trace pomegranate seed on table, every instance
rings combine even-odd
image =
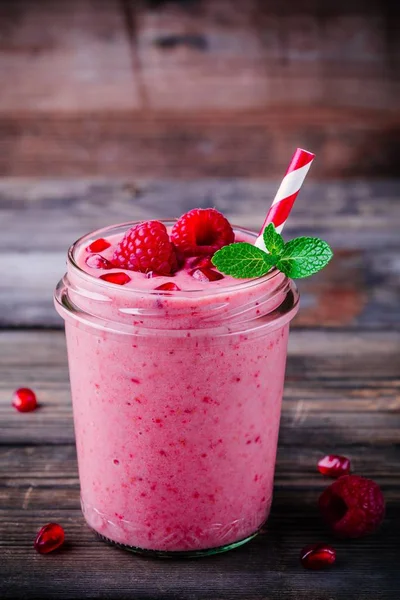
[[[190,275],[195,279],[202,282],[216,281],[217,280],[223,279],[224,276],[220,273],[212,269],[208,268],[197,268],[191,271],[190,270]]]
[[[318,544],[309,545],[302,549],[300,555],[300,561],[303,567],[307,569],[318,570],[331,566],[336,560],[336,552],[334,548],[324,543],[316,543]]]
[[[130,281],[131,281],[131,279],[126,273],[122,272],[117,272],[115,273],[108,273],[100,276],[99,278],[110,283],[113,283],[119,285],[124,285]]]
[[[322,475],[334,478],[349,474],[351,467],[350,460],[346,457],[339,455],[327,455],[318,462],[317,466],[319,471]]]
[[[90,254],[86,259],[86,263],[88,267],[96,269],[109,269],[114,268],[114,265],[108,260],[99,254]]]
[[[55,550],[61,546],[64,542],[65,536],[64,530],[59,524],[55,523],[48,523],[40,529],[38,533],[34,543],[34,547],[37,552],[41,554],[46,554],[51,552]]]
[[[155,288],[155,290],[166,291],[180,291],[180,289],[175,283],[171,282],[167,282]]]
[[[35,393],[29,388],[19,388],[14,392],[12,400],[12,405],[20,412],[29,412],[34,410],[38,407]]]
[[[99,238],[90,244],[86,249],[86,251],[93,253],[97,253],[102,251],[110,247],[111,245],[108,241],[102,238]]]

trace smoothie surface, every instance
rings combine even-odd
[[[96,278],[111,273],[125,273],[131,280],[124,284],[124,288],[129,288],[148,291],[154,290],[159,286],[169,282],[176,284],[182,291],[187,291],[206,290],[210,285],[212,289],[223,288],[240,284],[247,280],[243,279],[236,279],[227,275],[223,275],[222,278],[214,281],[199,281],[190,274],[196,269],[196,261],[203,257],[189,257],[185,258],[179,269],[172,275],[167,276],[161,275],[149,276],[149,274],[120,268],[121,267],[109,268],[92,268],[87,263],[88,259],[94,255],[100,256],[108,261],[112,262],[114,251],[125,234],[115,234],[100,239],[105,239],[111,245],[101,252],[95,253],[89,251],[88,246],[94,242],[96,238],[89,240],[87,244],[80,247],[75,258],[77,264],[82,270]],[[247,235],[242,232],[235,232],[235,242],[243,242],[254,243],[254,238],[249,234]],[[217,271],[213,265],[210,265],[211,269]]]

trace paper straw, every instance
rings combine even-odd
[[[315,156],[314,154],[301,148],[297,148],[291,160],[285,175],[269,210],[259,235],[255,243],[256,246],[266,251],[262,235],[264,230],[269,223],[273,223],[277,231],[281,232],[285,224],[298,194]]]

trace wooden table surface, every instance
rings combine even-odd
[[[201,180],[193,182],[117,180],[10,180],[0,182],[0,445],[0,598],[103,598],[219,600],[226,599],[265,600],[398,600],[400,592],[398,552],[400,532],[400,400],[399,396],[400,354],[400,260],[400,183],[394,181],[309,183],[285,230],[287,237],[302,234],[321,235],[334,246],[335,258],[325,271],[300,283],[302,306],[291,331],[273,507],[266,531],[248,545],[226,554],[204,559],[161,561],[138,557],[99,542],[83,521],[79,504],[79,487],[74,440],[66,353],[61,321],[52,306],[52,290],[63,273],[67,246],[84,232],[116,221],[175,216],[194,206],[216,206],[239,224],[258,227],[278,182],[231,180]],[[383,488],[387,501],[387,517],[379,533],[359,541],[334,541],[338,554],[337,564],[329,571],[316,573],[303,570],[298,561],[299,549],[309,542],[333,540],[319,519],[316,501],[327,482],[315,471],[318,457],[335,451],[350,456],[356,473],[374,478]],[[67,543],[61,551],[44,557],[35,553],[32,546],[36,531],[48,521],[57,521],[65,528]],[[36,389],[41,407],[35,413],[19,414],[9,405],[13,389],[26,385]]]

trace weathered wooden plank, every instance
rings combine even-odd
[[[323,452],[331,442],[335,447],[360,445],[389,447],[400,442],[400,401],[398,371],[398,358],[400,346],[400,336],[394,332],[378,333],[335,333],[295,331],[291,333],[280,441],[281,446],[300,447],[307,438],[307,447]],[[74,438],[68,381],[67,360],[63,333],[58,332],[1,332],[0,337],[1,351],[0,384],[0,439],[3,444],[59,444],[72,443]],[[23,415],[17,412],[9,405],[14,388],[26,385],[32,386],[37,392],[41,408],[35,412]]]
[[[398,171],[397,144],[400,117],[393,111],[347,107],[309,106],[296,107],[286,104],[257,110],[226,110],[178,112],[142,111],[114,111],[82,113],[75,116],[55,113],[35,114],[26,111],[0,116],[0,174],[4,176],[27,176],[52,177],[56,173],[65,177],[96,175],[100,176],[171,177],[180,179],[206,177],[279,177],[284,171],[295,146],[311,148],[321,159],[318,168],[313,168],[315,177],[395,177]]]
[[[305,543],[326,538],[325,530],[318,519],[315,500],[289,497],[285,493],[277,491],[267,530],[248,545],[229,554],[193,561],[158,561],[137,557],[99,542],[84,524],[79,511],[54,509],[36,511],[2,511],[2,559],[0,587],[3,598],[76,598],[84,591],[86,598],[164,599],[185,600],[192,597],[201,600],[243,599],[250,600],[304,600],[326,598],[357,600],[395,600],[399,582],[395,560],[400,522],[397,510],[390,509],[385,523],[380,533],[355,543],[335,541],[339,559],[335,569],[315,575],[302,569],[298,562],[298,552]],[[36,532],[44,522],[50,520],[58,521],[65,527],[68,545],[64,550],[47,557],[36,556],[31,545]]]
[[[175,177],[224,176],[273,176],[284,169],[294,145],[308,146],[324,157],[319,176],[380,175],[397,174],[398,100],[399,95],[396,14],[376,3],[364,4],[297,2],[295,11],[285,11],[279,2],[225,0],[182,3],[150,3],[77,0],[60,2],[19,0],[0,3],[0,77],[7,82],[0,99],[0,175],[126,175]]]
[[[15,0],[11,2],[2,2],[0,10],[0,80],[8,82],[3,88],[0,100],[0,113],[11,114],[23,110],[38,114],[50,111],[74,113],[110,110],[130,110],[140,105],[138,89],[133,74],[133,67],[129,40],[126,33],[123,17],[118,4],[101,0],[94,5],[90,0],[73,0],[55,3],[50,0],[40,0],[34,3],[24,0]]]
[[[127,220],[178,216],[193,206],[216,206],[235,222],[258,230],[277,187],[277,182],[206,180],[191,182],[159,182],[129,179],[121,180],[42,181],[29,180],[4,180],[0,185],[0,220],[2,231],[0,239],[0,278],[3,283],[0,292],[0,324],[4,326],[61,326],[61,322],[52,305],[52,296],[55,285],[64,272],[66,251],[73,240],[92,229]],[[395,181],[339,183],[315,183],[311,181],[304,190],[285,229],[288,238],[298,235],[318,235],[328,240],[336,251],[335,258],[326,270],[312,278],[299,282],[302,298],[302,308],[293,326],[364,327],[398,327],[400,320],[400,307],[397,300],[400,292],[400,263],[395,259],[399,249],[400,207],[398,200],[400,186]]]
[[[373,107],[378,108],[396,108],[395,81],[391,76],[391,55],[386,42],[388,37],[384,12],[377,7],[367,11],[359,6],[348,14],[343,2],[323,8],[306,2],[297,3],[295,11],[286,11],[277,3],[263,4],[254,0],[204,0],[188,5],[184,3],[159,3],[155,6],[144,2],[131,2],[135,22],[137,26],[134,39],[147,100],[151,107],[178,110],[228,108],[253,108],[275,106],[281,104]],[[362,95],[355,92],[363,88]]]

